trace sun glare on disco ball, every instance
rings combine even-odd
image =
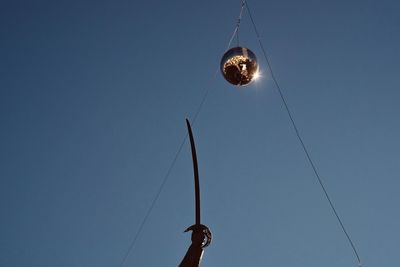
[[[258,65],[257,60],[255,55],[252,51],[247,48],[241,47],[235,47],[228,50],[223,56],[221,60],[220,67],[222,73],[225,79],[230,83],[234,85],[243,86],[249,84],[253,80],[258,77]]]

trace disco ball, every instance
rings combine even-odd
[[[243,47],[235,47],[228,50],[223,56],[221,60],[220,67],[222,73],[225,79],[231,84],[241,86],[249,84],[258,74],[258,65],[256,57],[254,53],[250,49]]]

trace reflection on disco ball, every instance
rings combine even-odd
[[[224,55],[221,60],[220,67],[222,73],[225,79],[231,84],[241,86],[249,84],[258,74],[258,67],[257,60],[255,55],[252,51],[247,48],[241,47],[234,47],[227,51]]]

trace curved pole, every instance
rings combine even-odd
[[[186,118],[186,123],[187,125],[190,142],[192,155],[193,165],[194,176],[195,192],[195,223],[196,225],[200,225],[201,220],[200,205],[200,191],[199,178],[198,165],[196,151],[193,135],[191,127],[189,122]]]
[[[208,246],[211,242],[212,236],[211,232],[207,226],[201,224],[200,215],[200,191],[199,178],[197,158],[194,140],[192,130],[187,118],[186,121],[191,147],[194,174],[195,190],[195,224],[187,228],[184,232],[192,231],[191,239],[192,243],[179,266],[180,267],[199,267],[200,263],[203,253],[203,249]]]

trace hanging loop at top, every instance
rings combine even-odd
[[[237,19],[236,26],[233,33],[231,38],[229,42],[226,50],[230,50],[228,49],[230,48],[232,43],[236,36],[237,44],[238,47],[239,45],[239,32],[240,24],[242,19],[243,11],[245,7],[246,3],[245,0],[241,0],[241,7],[239,15]]]
[[[241,7],[238,19],[237,18],[236,32],[237,46],[239,46],[239,34],[240,24],[242,19],[243,11],[245,7],[245,0],[241,0]]]

